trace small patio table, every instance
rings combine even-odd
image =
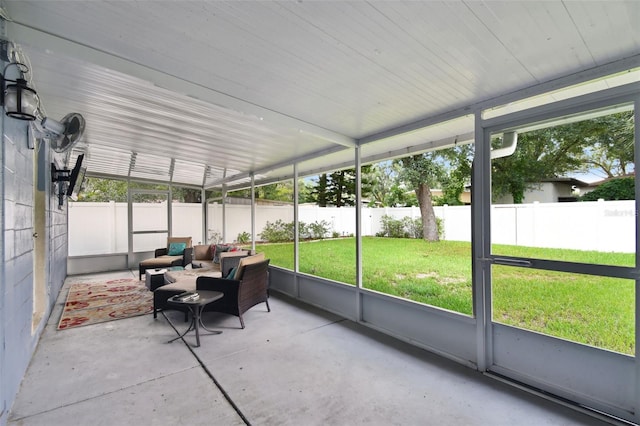
[[[206,305],[220,299],[224,296],[223,292],[202,290],[198,290],[196,293],[199,297],[195,300],[180,300],[180,295],[173,296],[167,300],[168,305],[173,305],[177,307],[186,307],[191,311],[192,315],[191,322],[188,328],[179,336],[168,341],[170,343],[185,336],[189,331],[194,330],[196,337],[196,347],[200,347],[200,337],[199,326],[209,332],[203,335],[215,335],[220,334],[223,332],[208,329],[203,323],[201,317],[202,311]]]

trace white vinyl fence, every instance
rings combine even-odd
[[[635,252],[635,201],[598,201],[569,203],[541,203],[510,205],[493,205],[492,210],[492,243],[499,244],[630,253]],[[76,256],[127,252],[127,203],[103,203],[69,202],[69,256]],[[355,209],[351,207],[319,207],[312,205],[300,205],[298,215],[300,221],[307,223],[326,221],[329,225],[331,234],[335,232],[342,236],[355,234]],[[172,211],[172,233],[176,236],[192,236],[194,244],[207,243],[202,237],[202,205],[196,204],[174,203]],[[471,212],[469,206],[443,206],[435,208],[436,215],[444,221],[444,240],[459,241],[471,241]],[[134,231],[166,229],[167,203],[134,203]],[[381,230],[381,219],[385,214],[399,219],[404,217],[419,218],[420,212],[418,207],[398,208],[366,208],[362,209],[362,235],[371,237]],[[227,205],[225,209],[226,229],[225,241],[232,242],[243,232],[251,233],[251,207],[247,205]],[[293,206],[257,206],[256,208],[256,233],[258,238],[267,222],[293,222]],[[166,234],[135,235],[133,251],[147,251],[165,245]],[[221,204],[210,204],[208,208],[209,228],[207,235],[214,231],[222,234],[223,209]]]

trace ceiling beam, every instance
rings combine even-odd
[[[463,134],[430,141],[417,145],[373,155],[362,157],[361,162],[363,165],[375,163],[401,157],[405,157],[411,155],[416,155],[425,152],[454,147],[454,146],[470,144],[474,142],[475,132],[469,132]],[[355,165],[353,161],[334,164],[329,168],[305,169],[299,172],[299,176],[310,176],[317,175],[343,169],[353,168]],[[293,178],[293,173],[289,173],[284,175],[272,176],[255,182],[256,186],[260,186],[268,184],[275,183]],[[228,191],[245,189],[250,187],[250,183],[245,183],[227,187]]]
[[[304,134],[310,134],[343,147],[356,147],[355,139],[275,111],[226,94],[200,84],[185,80],[177,76],[169,74],[95,48],[53,35],[14,21],[5,21],[7,38],[18,44],[75,58],[150,82],[165,89],[192,97],[196,99],[246,114],[257,117],[267,126],[278,128],[294,129]]]
[[[323,150],[314,152],[297,158],[293,160],[288,160],[278,163],[269,165],[269,166],[248,172],[239,173],[231,176],[225,177],[209,183],[206,185],[207,189],[219,185],[250,177],[251,174],[258,175],[263,174],[282,167],[291,166],[295,164],[338,152],[346,149],[342,147],[332,147]]]

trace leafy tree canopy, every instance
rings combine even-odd
[[[272,184],[264,185],[255,187],[255,195],[256,199],[286,202],[293,202],[294,189],[292,180],[288,180],[286,181],[279,182]],[[234,197],[249,198],[251,197],[251,189],[247,188],[242,190],[230,192],[228,195]],[[307,190],[303,181],[300,181],[299,186],[299,199],[302,201],[306,196]]]
[[[86,177],[83,182],[83,187],[79,193],[78,201],[93,202],[107,202],[111,201],[120,202],[127,202],[127,182],[119,180],[97,178],[91,177]]]
[[[471,185],[472,166],[474,154],[474,147],[471,143],[441,150],[439,153],[448,166],[445,173],[440,179],[441,181],[440,186],[442,190],[442,196],[434,198],[434,202],[438,205],[462,205],[461,196],[467,186]]]
[[[625,175],[633,169],[633,112],[623,112],[519,134],[517,148],[513,155],[492,160],[492,195],[494,199],[507,194],[511,194],[515,203],[523,203],[524,193],[527,189],[534,189],[542,179],[562,177],[574,172],[584,172],[596,168],[609,177]],[[498,147],[499,141],[493,140],[492,144]]]
[[[88,177],[84,179],[82,191],[80,191],[78,201],[85,202],[127,202],[128,192],[128,188],[127,181],[122,180]],[[194,203],[201,203],[201,190],[174,186],[172,190],[173,201],[177,202]],[[143,194],[136,194],[134,198],[134,202],[145,202],[166,201],[165,195]],[[160,184],[136,183],[132,183],[132,188],[168,191],[168,185]]]
[[[327,174],[323,174],[319,175],[310,192],[307,202],[314,202],[321,207],[332,206],[338,207],[355,205],[356,181],[355,169],[346,169]],[[371,165],[367,165],[361,167],[361,193],[363,197],[367,197],[370,193],[372,188],[371,169]]]

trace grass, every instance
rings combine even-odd
[[[493,317],[495,321],[602,348],[632,355],[635,351],[635,322],[634,318],[635,282],[630,280],[492,265],[493,298]],[[421,240],[365,237],[363,241],[363,284],[365,288],[462,313],[472,316],[471,267],[471,248],[468,242],[442,241],[434,244]],[[355,239],[340,239],[300,243],[300,271],[351,285],[355,285]],[[495,254],[612,265],[629,266],[634,265],[634,254],[603,253],[591,251],[534,248],[497,245],[492,248]],[[293,243],[259,245],[257,250],[264,252],[273,265],[293,269]]]

